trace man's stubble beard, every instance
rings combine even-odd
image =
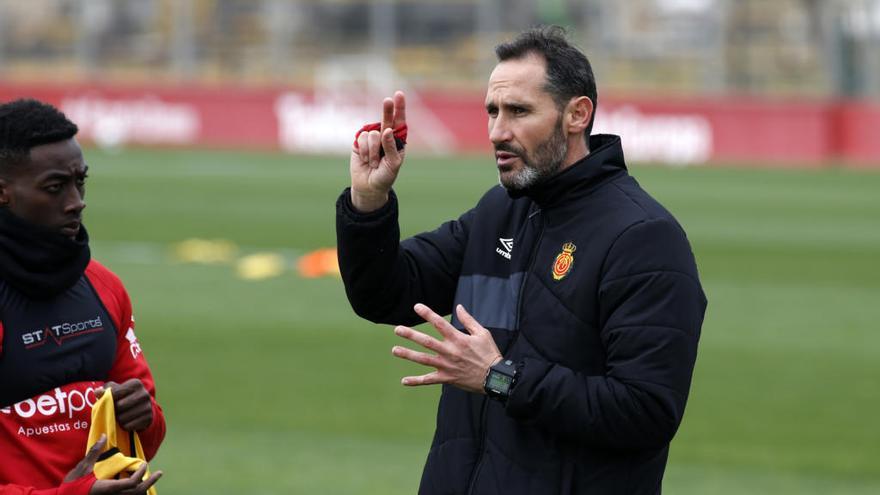
[[[560,116],[550,137],[539,145],[532,154],[527,154],[523,150],[513,149],[504,145],[496,146],[496,150],[516,153],[523,162],[523,167],[506,179],[499,174],[499,183],[508,190],[520,191],[536,185],[553,176],[560,170],[567,154],[568,148],[566,138],[562,130],[562,117]]]

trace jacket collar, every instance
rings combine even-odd
[[[606,135],[600,134],[590,136],[590,153],[586,156],[561,172],[538,184],[521,191],[507,191],[512,198],[527,197],[531,199],[543,208],[568,201],[573,197],[589,194],[596,187],[612,176],[625,173],[626,169],[620,137],[615,135]]]

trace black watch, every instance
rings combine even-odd
[[[517,378],[517,371],[515,363],[510,360],[503,360],[490,367],[484,383],[484,389],[487,395],[491,398],[502,402],[506,402],[515,383]]]

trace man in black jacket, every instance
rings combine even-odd
[[[405,97],[399,92],[384,101],[382,125],[359,134],[351,156],[351,185],[337,201],[337,230],[340,267],[349,300],[358,314],[372,321],[395,324],[395,333],[426,349],[428,353],[395,345],[393,355],[433,368],[428,374],[402,378],[404,386],[443,384],[435,434],[422,477],[420,494],[659,493],[670,442],[681,421],[689,389],[706,302],[686,235],[674,218],[627,174],[619,137],[590,134],[596,105],[596,89],[589,61],[568,42],[560,28],[537,28],[495,48],[499,61],[489,79],[486,101],[489,137],[494,146],[500,185],[489,190],[472,210],[434,230],[400,241],[396,197],[391,188],[405,157]],[[439,339],[407,327],[425,319],[442,335]],[[451,323],[439,316],[452,313]]]

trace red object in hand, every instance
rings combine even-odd
[[[402,124],[399,126],[394,128],[393,131],[397,150],[399,151],[403,149],[406,144],[408,128],[406,124]],[[355,149],[359,149],[358,142],[358,138],[361,133],[375,130],[377,131],[381,131],[381,123],[378,122],[364,125],[356,134],[353,145]],[[380,147],[380,157],[384,156],[384,149]]]

